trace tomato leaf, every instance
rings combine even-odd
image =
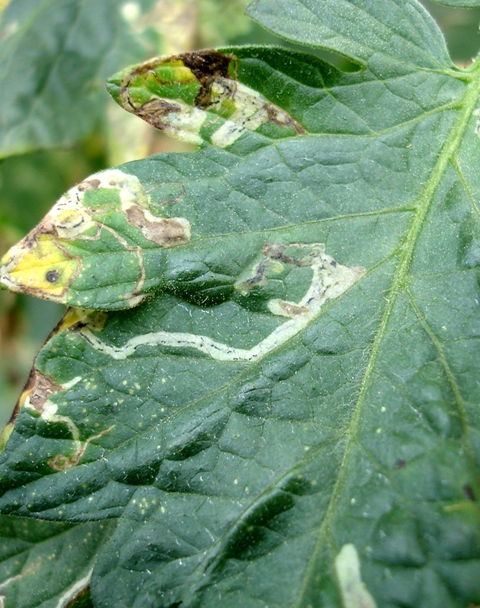
[[[248,12],[270,30],[297,42],[341,53],[362,66],[356,73],[343,73],[306,54],[283,49],[248,47],[215,51],[237,58],[237,70],[221,77],[239,82],[293,117],[306,132],[279,136],[264,123],[221,145],[211,135],[235,115],[203,108],[211,123],[195,153],[159,155],[116,168],[138,180],[159,215],[186,219],[191,227],[190,241],[162,249],[161,280],[138,307],[114,312],[70,310],[40,352],[0,463],[1,513],[77,524],[118,518],[118,526],[98,552],[90,583],[93,606],[104,608],[159,606],[258,607],[277,606],[459,608],[480,603],[479,372],[479,245],[480,63],[462,71],[451,64],[440,32],[425,10],[413,0],[323,2],[260,0]],[[104,283],[129,283],[130,264],[112,256]],[[152,88],[140,79],[137,84],[147,103],[166,94],[164,75]],[[107,225],[117,248],[119,231],[125,217]],[[105,244],[94,225],[89,234],[99,247]]]

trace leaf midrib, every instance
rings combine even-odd
[[[462,107],[460,114],[443,146],[430,176],[417,200],[417,213],[413,214],[412,222],[404,242],[403,252],[393,278],[390,292],[371,350],[370,355],[351,420],[347,428],[347,437],[344,455],[339,468],[339,474],[318,533],[317,542],[304,577],[304,584],[299,596],[296,606],[301,606],[308,582],[311,577],[323,538],[327,533],[335,512],[335,506],[345,480],[346,473],[353,447],[356,442],[357,432],[368,390],[382,344],[388,330],[388,324],[399,295],[405,287],[412,261],[414,252],[437,188],[446,170],[448,164],[455,156],[480,93],[480,59],[470,67],[470,81],[462,100],[458,102],[457,107]],[[458,392],[454,392],[456,398]]]

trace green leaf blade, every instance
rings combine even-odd
[[[394,0],[380,4],[373,1],[328,1],[321,3],[310,0],[296,0],[289,2],[282,0],[256,0],[248,6],[247,14],[275,33],[292,41],[311,46],[316,46],[344,54],[354,61],[367,65],[376,60],[377,53],[382,60],[388,59],[393,67],[399,61],[408,66],[433,69],[452,69],[452,65],[441,32],[424,8],[415,0],[400,3]],[[365,32],[370,32],[367,39]]]
[[[88,588],[97,550],[113,532],[116,522],[87,523],[77,526],[71,524],[2,516],[1,529],[2,551],[0,555],[0,592],[5,608],[33,608],[39,606],[51,608],[66,604]]]
[[[305,54],[294,54],[291,67],[280,68],[285,51],[239,49],[239,78],[267,99],[279,82],[285,85],[276,102],[304,123],[310,111],[308,135],[273,141],[256,132],[245,132],[225,150],[206,145],[194,154],[160,156],[123,166],[120,170],[138,179],[153,205],[167,208],[169,217],[185,217],[193,228],[190,242],[164,250],[163,289],[135,309],[104,314],[70,311],[37,357],[35,382],[23,396],[17,422],[0,462],[3,481],[0,509],[5,513],[79,522],[119,517],[119,526],[98,554],[92,578],[92,600],[96,606],[294,606],[390,606],[463,608],[479,602],[480,545],[478,407],[478,236],[479,66],[463,74],[424,65],[414,73],[412,56],[395,46],[399,62],[388,67],[385,78],[372,69],[347,76],[313,59],[309,73]],[[341,269],[352,279],[317,308],[319,293],[339,280]],[[385,97],[372,109],[369,104],[381,90]],[[425,43],[431,50],[437,37]]]

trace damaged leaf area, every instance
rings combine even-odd
[[[88,328],[80,331],[81,335],[96,349],[105,353],[116,359],[124,359],[133,354],[139,347],[161,345],[176,349],[195,349],[218,361],[243,361],[252,362],[276,349],[300,332],[319,314],[322,306],[327,300],[337,298],[356,283],[365,272],[365,268],[349,268],[341,265],[330,257],[324,254],[324,246],[320,244],[304,245],[292,244],[287,246],[267,245],[264,249],[269,257],[271,251],[275,252],[275,258],[293,266],[303,267],[308,266],[312,271],[311,281],[307,291],[299,303],[275,299],[269,300],[267,306],[272,314],[290,318],[290,320],[279,326],[260,342],[249,349],[244,349],[217,342],[206,336],[195,334],[159,331],[142,336],[138,335],[122,347],[110,347],[96,338]],[[296,258],[280,253],[280,249],[296,250],[300,249],[303,254],[306,249],[312,250],[309,255]],[[261,268],[262,275],[267,266],[262,261],[255,269],[255,281]],[[235,286],[243,290],[245,283],[241,282]],[[283,265],[276,271],[281,273]]]
[[[211,49],[165,57],[157,57],[141,64],[129,67],[110,78],[107,82],[108,91],[119,105],[171,136],[192,144],[200,144],[205,141],[221,148],[229,147],[246,131],[264,131],[270,137],[278,138],[306,134],[305,128],[284,110],[267,100],[258,92],[238,80],[238,58],[234,55],[227,55]]]
[[[254,18],[292,41],[344,53],[361,67],[357,72],[343,73],[312,55],[279,48],[245,47],[159,59],[122,73],[114,87],[135,110],[200,138],[204,144],[194,153],[157,155],[92,176],[65,195],[33,232],[2,258],[2,283],[11,289],[74,304],[38,354],[30,379],[5,436],[6,446],[0,457],[0,512],[10,521],[43,521],[77,528],[115,521],[111,534],[99,537],[94,558],[56,593],[66,607],[84,594],[95,608],[143,607],[254,608],[472,608],[480,604],[480,412],[479,138],[480,63],[461,71],[451,63],[440,30],[415,0],[311,3],[258,0],[249,9]],[[1,588],[6,606],[23,607],[16,585],[33,575],[36,556],[5,570]],[[253,125],[270,103],[304,127],[306,134],[285,119]],[[167,116],[161,98],[178,105]],[[241,104],[253,99],[250,114]]]
[[[49,397],[59,392],[64,392],[81,380],[81,377],[74,378],[68,383],[62,386],[58,385],[50,378],[38,372],[34,369],[25,390],[20,399],[18,406],[27,408],[40,416],[41,420],[49,425],[62,425],[66,431],[70,434],[72,442],[71,455],[56,454],[47,461],[48,466],[55,471],[61,471],[78,464],[90,442],[100,438],[111,430],[113,426],[95,435],[88,437],[85,441],[81,441],[78,428],[74,422],[67,415],[59,415],[57,405]]]
[[[163,249],[187,243],[190,239],[190,223],[184,218],[164,218],[151,213],[148,195],[136,177],[113,168],[89,177],[62,197],[39,224],[21,241],[7,252],[0,261],[0,282],[12,291],[84,308],[101,309],[121,309],[137,305],[146,297],[146,293],[162,282]],[[149,257],[149,263],[145,263],[144,257]],[[118,263],[118,273],[114,270]]]
[[[255,276],[246,281],[241,281],[235,286],[245,294],[244,289],[252,290],[252,282],[266,286],[268,282],[268,261],[275,260],[274,275],[285,274],[285,267],[310,269],[310,277],[306,284],[306,292],[299,303],[277,299],[269,299],[266,305],[272,316],[277,319],[265,326],[273,329],[248,349],[214,340],[211,335],[201,335],[198,330],[191,333],[160,330],[144,334],[139,334],[122,345],[109,344],[110,340],[103,341],[102,333],[109,319],[107,314],[73,308],[68,311],[47,342],[46,350],[62,336],[77,343],[80,347],[106,356],[107,360],[119,361],[136,358],[137,351],[149,350],[155,353],[158,349],[173,352],[175,356],[189,354],[195,357],[202,354],[213,361],[239,363],[257,361],[280,347],[298,334],[320,314],[322,306],[328,301],[339,297],[361,279],[365,268],[343,266],[325,253],[323,244],[304,245],[300,244],[278,245],[267,244],[262,251],[264,259],[253,268]],[[98,381],[93,377],[88,377],[79,369],[78,374],[56,382],[57,373],[50,375],[35,363],[26,386],[18,402],[13,421],[20,411],[29,412],[32,421],[45,438],[51,437],[50,446],[45,441],[46,466],[55,471],[63,471],[79,464],[91,442],[96,443],[115,428],[115,423],[91,435],[81,436],[78,423],[68,413],[67,405],[71,395],[77,391],[77,385],[81,385],[88,391],[99,388]],[[11,423],[4,432],[7,437],[11,434]],[[134,388],[139,391],[140,385],[135,382]],[[241,308],[237,303],[234,307],[240,312]],[[133,395],[136,390],[129,389],[129,394]],[[61,445],[60,452],[56,453],[56,447]]]

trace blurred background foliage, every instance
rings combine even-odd
[[[0,221],[0,254],[26,234],[66,190],[94,171],[163,151],[182,151],[190,148],[166,137],[122,110],[110,99],[103,86],[106,77],[125,66],[161,54],[171,54],[193,49],[231,44],[284,44],[242,14],[250,0],[101,0],[54,0],[48,3],[38,0],[0,0]],[[0,428],[6,423],[25,382],[36,353],[64,311],[62,306],[1,291],[0,296]],[[453,9],[424,1],[444,32],[452,57],[459,67],[466,67],[478,52],[480,9]],[[318,53],[344,70],[350,67],[339,58]]]

